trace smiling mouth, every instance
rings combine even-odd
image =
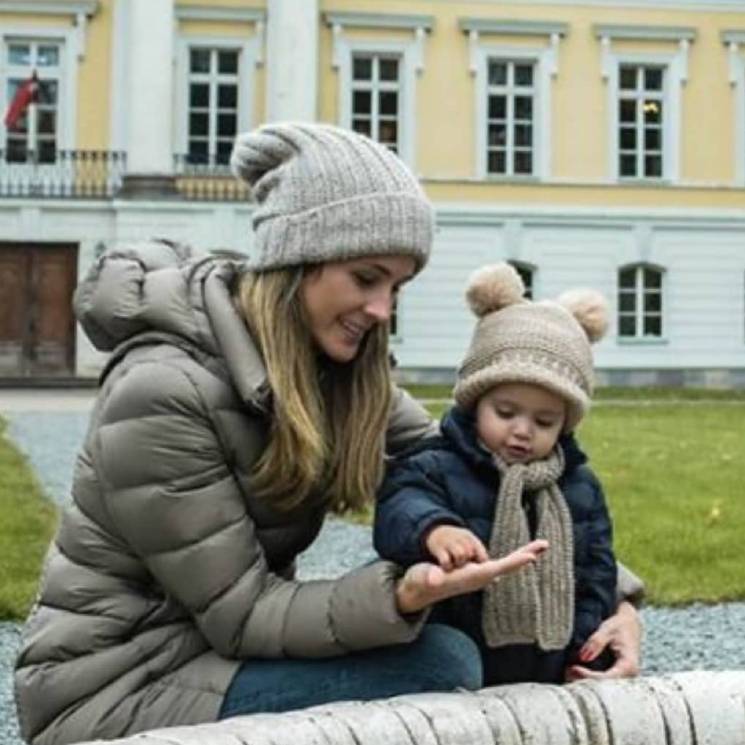
[[[359,342],[367,331],[367,328],[356,324],[345,321],[340,321],[340,325],[345,333],[346,338],[352,343],[359,343]]]

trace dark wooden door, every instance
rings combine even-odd
[[[77,261],[78,247],[74,244],[34,244],[0,243],[0,378],[70,376],[74,374],[75,347],[75,326],[71,303],[77,276]]]

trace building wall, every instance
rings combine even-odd
[[[391,341],[405,376],[449,380],[470,338],[473,322],[462,300],[468,274],[483,263],[505,259],[534,267],[534,297],[551,297],[577,284],[596,287],[608,296],[613,321],[607,338],[596,348],[602,380],[630,384],[656,382],[745,385],[745,7],[731,0],[662,0],[655,4],[632,0],[583,0],[574,4],[559,0],[316,0],[320,19],[317,42],[317,116],[322,121],[345,123],[349,48],[403,53],[402,92],[412,98],[399,116],[406,135],[400,152],[420,177],[437,210],[437,230],[431,263],[399,300],[397,336]],[[0,198],[0,240],[79,242],[79,273],[83,274],[101,249],[125,241],[156,236],[188,241],[202,248],[251,249],[250,204],[238,202],[195,202],[187,200],[57,200]],[[536,54],[547,63],[539,99],[546,102],[548,159],[535,177],[479,176],[479,77],[470,68],[484,50],[511,50],[513,57]],[[619,180],[614,176],[611,115],[617,103],[609,94],[608,60],[615,56],[669,60],[685,79],[672,83],[679,96],[677,171],[671,179]],[[187,40],[246,42],[255,54],[241,93],[250,102],[242,129],[263,123],[280,95],[267,72],[268,63],[304,66],[300,53],[277,62],[266,29],[273,3],[262,0],[222,0],[218,6],[196,0],[178,0],[174,14],[174,88],[172,100],[162,102],[175,112],[174,153],[183,152],[185,73],[181,50]],[[74,63],[75,99],[73,148],[128,150],[125,116],[128,109],[126,53],[136,53],[137,35],[120,27],[124,0],[102,0],[85,27],[83,53]],[[663,333],[657,338],[626,339],[618,335],[618,270],[633,263],[663,269]],[[0,0],[0,27],[59,29],[73,39],[74,16],[6,13]],[[102,363],[81,335],[77,348],[77,374],[92,376]],[[636,27],[675,38],[629,39],[614,33]],[[484,30],[487,22],[521,22],[524,34]],[[461,24],[469,18],[481,29],[474,49]],[[241,21],[220,15],[231,10],[252,12]],[[598,27],[616,29],[605,46]],[[184,19],[182,8],[199,11]],[[690,29],[695,38],[681,45]]]

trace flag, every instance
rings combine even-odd
[[[35,69],[31,77],[27,80],[17,89],[16,93],[7,110],[4,121],[5,125],[8,130],[13,130],[30,104],[37,100],[39,89],[39,82]]]

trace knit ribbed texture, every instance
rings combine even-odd
[[[252,186],[252,195],[257,205],[253,214],[254,250],[247,267],[258,271],[302,264],[344,260],[371,255],[408,255],[414,258],[419,269],[427,262],[433,238],[433,210],[415,176],[394,153],[371,139],[331,125],[283,123],[268,125],[237,137],[231,159],[233,171]]]
[[[564,428],[568,432],[574,429],[589,408],[594,379],[591,347],[585,331],[567,309],[555,302],[549,300],[538,302],[521,302],[487,314],[478,320],[469,349],[458,372],[454,398],[462,408],[469,409],[489,390],[500,383],[517,382],[540,385],[556,393],[567,402],[567,416]]]
[[[549,541],[549,550],[534,564],[500,578],[484,590],[482,624],[487,646],[498,647],[513,644],[536,644],[545,651],[565,649],[571,637],[574,620],[574,551],[571,515],[557,482],[564,469],[564,456],[558,445],[547,458],[527,464],[508,464],[496,454],[492,456],[501,476],[488,552],[492,558],[501,558],[535,538],[543,538]],[[538,518],[536,534],[532,538],[523,502],[523,494],[534,501]]]

